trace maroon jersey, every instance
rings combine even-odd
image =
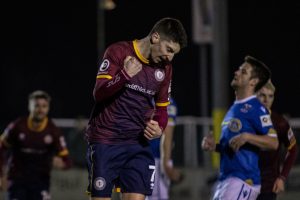
[[[143,136],[143,132],[145,127],[145,123],[152,118],[157,121],[162,128],[166,126],[168,117],[166,108],[169,103],[169,96],[172,71],[172,67],[169,63],[162,65],[149,64],[149,61],[140,54],[136,46],[136,41],[131,42],[119,42],[109,46],[104,55],[102,63],[99,68],[94,91],[94,96],[96,103],[93,109],[86,133],[87,138],[90,143],[99,142],[108,144],[131,143],[137,143]],[[125,56],[136,57],[142,64],[142,70],[136,75],[130,78],[123,68]]]
[[[279,177],[286,178],[295,160],[296,156],[296,140],[292,130],[289,124],[286,119],[282,116],[272,111],[271,114],[271,119],[273,123],[275,130],[276,128],[279,144],[278,150],[272,151],[260,151],[260,164],[262,184],[261,191],[262,193],[267,192],[272,192],[275,180]],[[280,169],[282,162],[282,156],[286,151],[288,149],[289,153],[285,160],[282,171]]]
[[[8,158],[7,164],[8,172],[8,179],[14,181],[24,181],[28,182],[35,181],[45,181],[49,183],[50,172],[52,165],[52,160],[54,155],[64,157],[68,156],[68,152],[64,138],[59,130],[52,121],[47,118],[42,122],[42,124],[38,130],[32,130],[32,120],[28,117],[24,117],[18,119],[10,124],[5,130],[1,137],[1,141],[2,145],[8,148],[7,154]]]

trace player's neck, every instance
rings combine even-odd
[[[237,89],[236,91],[235,89],[236,100],[240,100],[245,99],[251,96],[255,95],[253,91],[245,90],[241,89]]]
[[[40,120],[34,117],[32,117],[31,114],[28,118],[27,124],[29,129],[33,131],[35,131],[39,132],[43,130],[46,126],[48,122],[48,118],[46,117]]]
[[[148,36],[142,39],[138,40],[137,41],[137,47],[140,53],[144,58],[149,59],[150,53],[150,39]]]

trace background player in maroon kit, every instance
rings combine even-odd
[[[9,124],[1,136],[0,149],[0,177],[1,183],[4,183],[3,177],[6,176],[2,170],[2,166],[5,165],[8,171],[7,176],[7,198],[10,200],[14,199],[23,200],[46,200],[50,199],[49,189],[50,185],[50,172],[53,165],[59,168],[65,169],[70,167],[71,163],[68,156],[68,152],[64,138],[60,131],[47,116],[49,111],[50,97],[45,91],[35,91],[29,95],[29,103],[28,107],[30,112],[29,116],[19,118],[15,121]]]
[[[289,124],[285,118],[277,113],[271,110],[271,119],[276,130],[279,142],[279,148],[275,151],[262,151],[260,154],[260,162],[261,174],[262,182],[261,193],[258,198],[260,200],[275,200],[278,193],[284,191],[284,183],[289,173],[294,162],[295,162],[298,149],[297,150],[296,140],[292,130]],[[270,110],[274,100],[275,88],[273,84],[269,81],[258,93],[257,95],[260,101]],[[284,163],[280,162],[284,156]],[[282,163],[283,165],[281,169]]]
[[[91,194],[92,199],[111,199],[112,189],[116,183],[120,184],[123,199],[130,199],[141,200],[145,199],[145,195],[151,195],[154,182],[155,166],[152,151],[149,145],[148,140],[160,137],[168,121],[167,106],[169,103],[169,97],[172,72],[172,67],[171,62],[173,58],[187,43],[187,38],[185,30],[180,21],[172,18],[163,18],[157,22],[147,36],[139,40],[118,42],[111,45],[107,48],[98,72],[93,94],[95,100],[95,104],[87,127],[86,134],[89,145],[87,156],[87,160],[89,171],[89,179],[90,183],[88,189]]]

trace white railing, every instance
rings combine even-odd
[[[179,127],[175,129],[175,134],[174,138],[176,139],[176,134],[183,134],[182,140],[175,140],[175,143],[182,143],[175,146],[181,146],[184,148],[180,150],[178,156],[182,156],[183,163],[180,164],[186,167],[192,167],[192,168],[201,166],[206,167],[210,166],[211,164],[210,154],[201,152],[201,142],[199,141],[199,137],[201,138],[208,133],[212,126],[212,118],[208,117],[184,116],[178,116],[177,119],[177,127]],[[76,127],[77,123],[77,119],[69,119],[55,118],[54,121],[59,127],[64,128],[72,128]],[[295,134],[300,128],[300,118],[292,118],[288,121],[295,130]],[[83,118],[83,123],[87,124],[88,120]],[[201,159],[199,161],[199,155]]]

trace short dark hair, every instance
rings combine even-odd
[[[29,102],[30,100],[39,99],[41,98],[44,99],[49,102],[51,101],[51,97],[50,96],[47,92],[40,90],[36,90],[29,94],[28,98]]]
[[[255,92],[256,92],[262,88],[268,81],[271,77],[271,72],[269,68],[261,61],[251,56],[247,55],[246,57],[245,55],[244,61],[248,63],[252,66],[252,71],[251,78],[258,78],[259,81],[255,87]]]
[[[153,27],[149,34],[150,35],[156,32],[160,34],[161,36],[174,42],[179,43],[181,49],[187,46],[187,35],[185,30],[182,24],[179,20],[172,18],[167,17],[159,20]]]

